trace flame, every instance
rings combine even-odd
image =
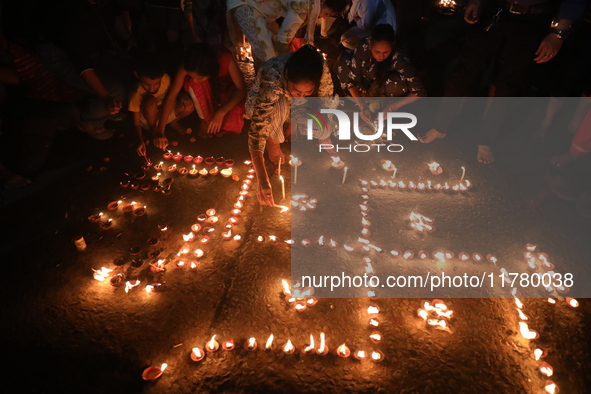
[[[306,347],[304,348],[304,352],[308,353],[309,352],[313,350],[314,350],[315,347],[314,338],[312,334],[310,334],[310,344]]]
[[[553,375],[553,367],[548,364],[549,363],[543,362],[542,362],[539,367],[539,372],[548,377],[549,377]]]
[[[103,267],[101,269],[97,270],[92,270],[95,272],[94,275],[94,279],[98,280],[99,281],[103,281],[108,277],[110,276],[110,272],[113,270]]]
[[[517,308],[522,309],[523,309],[524,305],[523,304],[519,299],[520,298],[514,297],[515,305],[516,303]]]
[[[434,254],[433,257],[437,258],[439,261],[443,263],[446,262],[445,258],[445,254],[442,252],[438,252]]]
[[[331,157],[333,161],[334,164],[339,164],[340,160],[341,162],[340,157],[333,157],[335,156]]]
[[[182,236],[184,241],[187,242],[193,241],[195,237],[196,236],[192,233],[194,232],[189,232],[191,233]]]
[[[318,240],[318,245],[320,246],[324,246],[324,237],[325,236],[321,235]]]
[[[194,251],[194,255],[198,258],[202,257],[204,254],[203,250],[199,249],[197,249]]]
[[[271,349],[274,337],[273,333],[272,335],[271,333],[266,342],[265,348],[267,349]]]
[[[196,347],[192,349],[192,352],[195,356],[195,358],[200,358],[202,357],[202,353],[200,349],[197,347]]]
[[[431,162],[433,163],[428,163],[428,165],[431,171],[437,172],[437,171],[440,166],[437,162]]]
[[[295,305],[295,309],[298,311],[302,311],[306,308],[306,304],[299,304],[299,303]]]
[[[256,339],[253,337],[252,337],[248,339],[247,347],[251,349],[255,347],[256,343]]]
[[[575,308],[579,306],[579,302],[576,299],[567,297],[566,300],[567,305],[571,306],[571,307]]]
[[[349,351],[348,347],[344,343],[337,348],[337,353],[342,356],[346,356]]]
[[[291,290],[289,284],[286,280],[282,279],[283,292],[286,296],[290,296],[291,294]]]
[[[382,355],[381,353],[376,351],[372,351],[371,356],[372,360],[377,361],[378,361],[382,359]]]
[[[356,353],[356,357],[362,359],[366,357],[365,351],[363,350],[358,350]]]
[[[191,262],[190,267],[190,269],[196,269],[197,267],[197,266],[196,262],[192,261],[194,262]]]
[[[373,327],[378,327],[379,325],[379,321],[377,319],[373,318],[372,317],[369,321],[369,325]]]
[[[126,283],[125,290],[126,293],[129,293],[129,290],[139,285],[140,283],[140,281],[139,280],[135,280],[133,284],[131,281],[127,281]]]
[[[370,336],[370,338],[377,342],[381,341],[382,337],[380,333],[372,333]]]
[[[532,340],[537,338],[539,334],[535,331],[529,329],[528,324],[523,322],[519,322],[521,336],[525,339]]]
[[[320,334],[320,345],[318,349],[318,353],[323,354],[325,353],[326,349],[325,339],[325,335],[322,331]]]
[[[168,364],[164,363],[160,366],[161,373],[162,372],[168,367]]]
[[[543,356],[544,352],[542,349],[538,348],[537,347],[534,351],[534,357],[537,362]]]
[[[429,315],[427,311],[423,309],[419,309],[418,312],[419,318],[420,316],[423,320],[427,320],[427,319]]]
[[[367,310],[367,313],[370,314],[375,314],[379,313],[379,307],[378,307],[375,305],[370,305]]]
[[[233,340],[229,340],[225,342],[224,343],[224,348],[229,350],[234,348],[234,342]]]
[[[552,381],[549,380],[545,382],[545,391],[550,394],[554,394],[558,392],[558,386]]]
[[[523,313],[520,309],[516,309],[518,312],[520,320],[525,321],[529,321],[529,317]]]
[[[291,340],[288,339],[288,340],[284,345],[282,348],[282,349],[285,353],[289,353],[293,351],[294,349],[294,347],[291,341]]]
[[[214,351],[219,345],[217,341],[215,340],[216,336],[217,335],[213,335],[211,339],[207,342],[206,346],[211,350]]]

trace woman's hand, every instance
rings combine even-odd
[[[533,60],[537,63],[543,63],[548,61],[554,58],[562,46],[563,42],[556,34],[550,33],[543,39],[538,48],[535,54],[538,56]]]
[[[272,190],[271,186],[269,180],[262,182],[259,181],[258,184],[257,197],[260,203],[272,207],[274,206],[274,202]]]
[[[165,150],[168,145],[168,140],[165,136],[164,133],[155,133],[154,136],[153,141],[155,146],[163,150]]]
[[[122,103],[118,100],[110,96],[103,97],[103,101],[105,108],[109,115],[113,115],[119,113],[122,107]]]
[[[146,150],[146,146],[144,142],[142,141],[136,149],[136,153],[137,152],[139,156],[146,156],[147,152]]]
[[[368,107],[364,107],[360,113],[361,118],[368,123],[368,124],[373,125],[371,118],[371,114],[372,115],[370,110]]]
[[[221,129],[225,114],[221,112],[223,111],[217,110],[214,114],[208,125],[208,133],[213,134],[217,134]]]

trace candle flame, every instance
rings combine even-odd
[[[271,349],[274,337],[273,333],[272,335],[271,333],[267,340],[265,345],[266,349]]]
[[[101,269],[97,270],[92,270],[95,272],[94,275],[94,279],[98,280],[99,281],[103,281],[108,277],[110,276],[110,272],[113,270],[103,267]]]
[[[322,354],[324,354],[326,350],[325,337],[325,335],[322,331],[320,334],[320,345],[318,349],[318,352]],[[312,336],[311,337],[312,339]]]
[[[294,350],[294,347],[291,341],[291,340],[287,339],[289,340],[284,344],[283,349],[284,352],[287,353],[288,353]]]
[[[215,340],[216,336],[217,335],[213,335],[211,339],[210,340],[206,345],[207,347],[213,351],[214,350],[215,350],[218,345],[217,341]]]

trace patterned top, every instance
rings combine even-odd
[[[284,72],[287,61],[294,54],[292,52],[270,59],[263,64],[248,95],[246,103],[246,111],[251,120],[249,135],[249,151],[260,150],[264,151],[267,138],[275,132],[272,128],[279,116],[289,119],[290,106],[277,106],[278,101],[291,101],[291,95],[287,87],[287,80]],[[318,97],[332,97],[334,89],[330,72],[325,62],[318,92]],[[277,109],[286,107],[286,111],[277,111]]]
[[[320,11],[320,0],[227,0],[227,10],[229,11],[241,5],[247,5],[257,10],[262,14],[266,16],[269,21],[275,20],[281,17],[285,17],[276,36],[276,41],[287,45],[291,42],[299,28],[307,21],[307,40],[306,43],[313,44],[313,29],[316,25],[317,17]],[[310,14],[309,22],[307,19]]]
[[[346,59],[344,64],[339,64],[337,72],[342,89],[346,91],[353,87],[358,87],[362,93],[367,93],[376,77],[378,77],[376,68],[377,62],[373,59],[369,43],[370,37],[361,40],[353,53],[349,57],[343,56]],[[403,51],[396,48],[390,62],[389,70],[397,73],[402,81],[407,85],[408,93],[422,96],[426,95],[425,89],[416,69],[411,63]],[[385,86],[393,82],[388,76],[384,82]]]

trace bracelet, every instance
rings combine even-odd
[[[553,34],[556,34],[559,39],[562,40],[566,39],[570,34],[571,32],[571,28],[561,29],[559,29],[555,27],[551,27],[549,31]]]

